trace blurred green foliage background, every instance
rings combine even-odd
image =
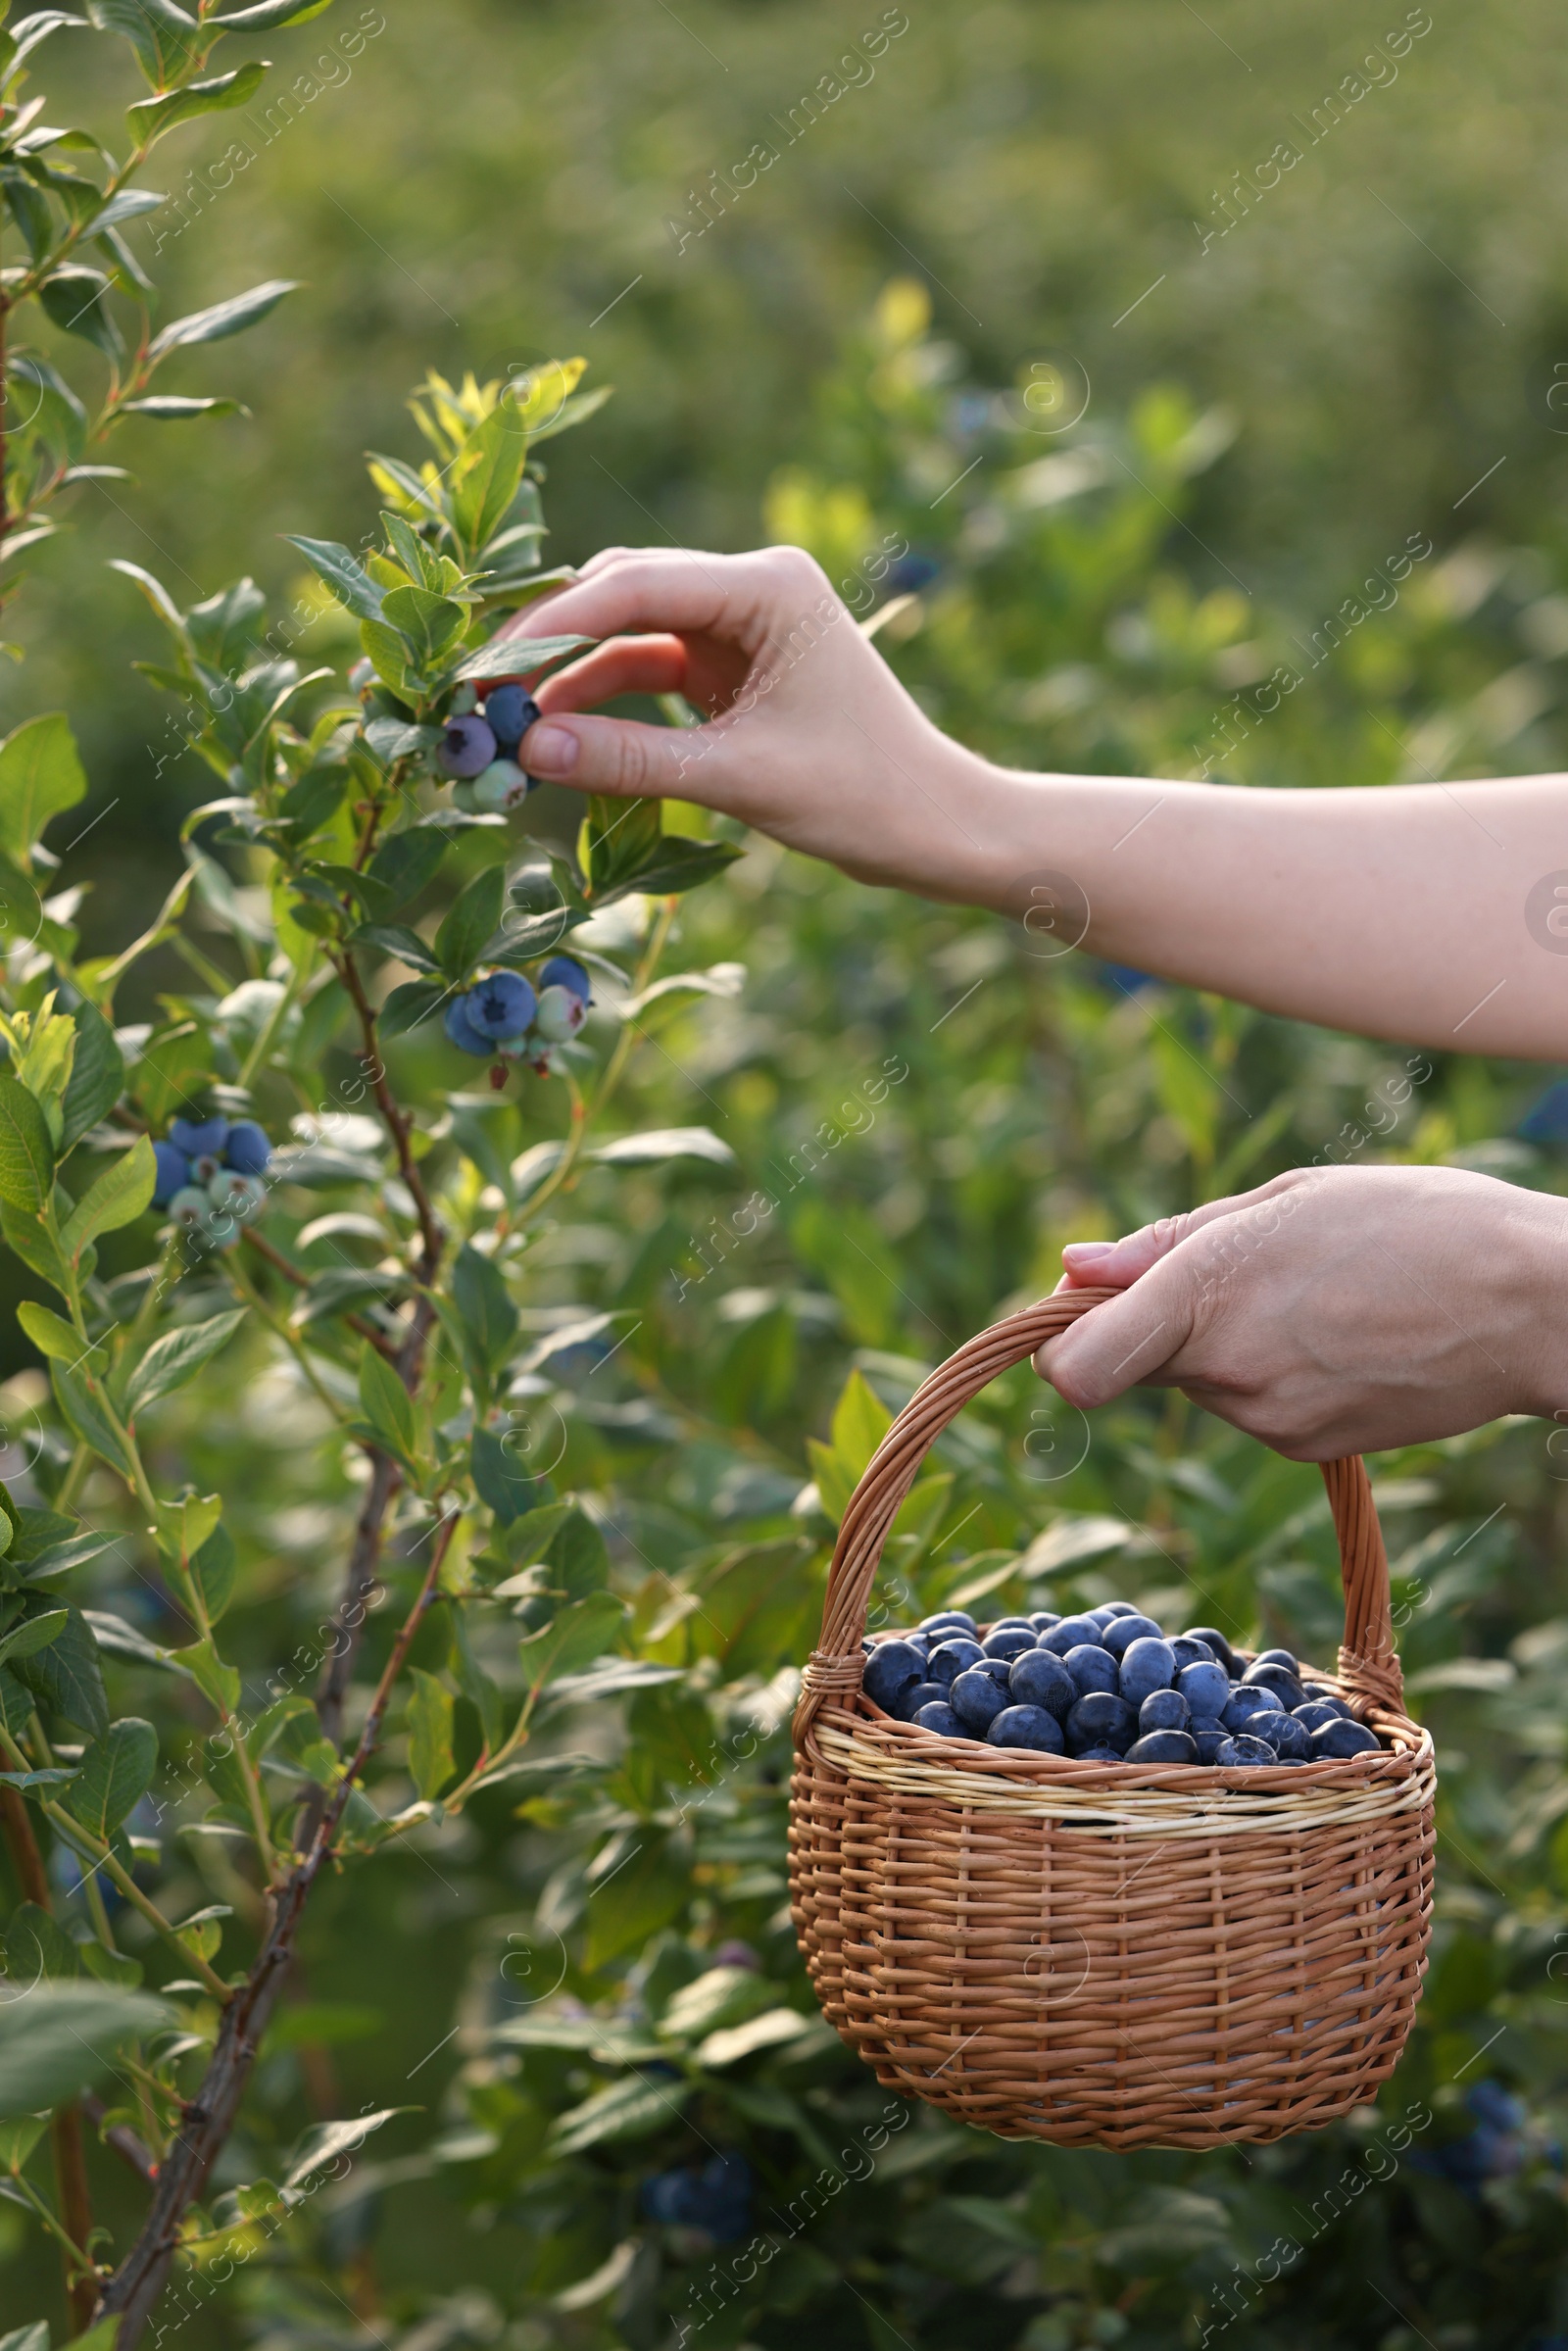
[[[356,539],[374,519],[359,455],[408,449],[404,390],[431,366],[495,373],[582,351],[617,396],[553,455],[547,562],[663,541],[803,539],[837,581],[891,537],[909,543],[907,605],[882,642],[943,722],[1002,757],[1241,782],[1390,782],[1564,763],[1565,57],[1544,0],[1431,14],[1331,0],[912,2],[872,76],[787,142],[790,112],[879,15],[779,0],[391,0],[351,73],[320,92],[159,257],[182,309],[276,273],[309,281],[254,339],[192,358],[174,389],[235,392],[251,421],[138,441],[136,486],[80,493],[17,619],[26,665],[3,671],[8,715],[69,708],[94,780],[64,880],[91,882],[91,918],[117,944],[175,868],[174,833],[206,787],[129,666],[154,649],[115,554],[160,570],[184,601],[248,569],[299,592],[284,530]],[[1549,1123],[1517,1138],[1549,1073],[1453,1058],[1428,1072],[1377,1137],[1406,1058],[1077,963],[1046,963],[993,919],[865,893],[757,843],[730,881],[684,904],[681,957],[745,961],[743,994],[681,1012],[638,1061],[627,1119],[714,1125],[735,1174],[605,1170],[530,1257],[537,1318],[622,1307],[641,1318],[600,1383],[562,1369],[562,1483],[593,1495],[642,1649],[693,1677],[556,1743],[592,1750],[561,1774],[327,1891],[311,1929],[297,2031],[279,2033],[247,2126],[252,2173],[313,2116],[419,2096],[290,2255],[182,2322],[181,2342],[662,2351],[723,2236],[658,2220],[645,2183],[738,2150],[753,2170],[760,2227],[881,2110],[852,2060],[808,2036],[705,2064],[672,2027],[654,2062],[683,2085],[672,2112],[565,2126],[595,2094],[626,2082],[609,2024],[549,2048],[488,2035],[526,2008],[497,1954],[569,1952],[570,1996],[636,2039],[738,1937],[772,1994],[809,2009],[782,1912],[780,1677],[810,1641],[827,1530],[819,1499],[869,1451],[880,1407],[1009,1300],[1053,1281],[1062,1240],[1115,1229],[1335,1150],[1455,1160],[1563,1188]],[[1538,1424],[1512,1425],[1380,1463],[1413,1703],[1434,1721],[1446,1777],[1438,1959],[1421,2026],[1381,2116],[1260,2156],[1123,2159],[1004,2147],[922,2120],[751,2297],[727,2295],[694,2339],[1066,2351],[1090,2343],[1514,2351],[1567,2340],[1562,1469]],[[912,1596],[1006,1564],[1058,1512],[1123,1531],[1047,1577],[1012,1568],[996,1589],[1057,1604],[1118,1593],[1324,1653],[1336,1638],[1326,1521],[1309,1471],[1277,1463],[1170,1399],[1134,1398],[1078,1440],[1020,1378],[938,1464],[954,1485],[895,1565]],[[308,1419],[230,1368],[172,1426],[204,1483],[220,1482],[248,1542],[244,1632],[259,1676],[316,1622],[337,1577],[345,1489]],[[1389,612],[1345,632],[1279,713],[1213,753],[1234,699],[1283,662],[1412,537],[1431,543]],[[640,1828],[655,1860],[596,1940],[581,1875]],[[1037,362],[1088,382],[1087,409],[1057,434],[1021,405]],[[17,2230],[0,2296],[47,2306],[50,2265]],[[1412,35],[1314,138],[1314,110],[1390,33]],[[1367,2184],[1393,2119],[1421,2107],[1421,2160]],[[1485,2080],[1522,2107],[1486,2147],[1465,2091]],[[760,139],[783,149],[721,213],[711,191]],[[277,54],[305,65],[353,17],[338,9]],[[838,1138],[786,1200],[779,1169],[816,1133]],[[415,1090],[454,1083],[436,1049],[403,1049]],[[497,1160],[535,1139],[536,1099],[496,1137]],[[220,1898],[221,1856],[191,1861],[191,1900]],[[1306,2262],[1269,2285],[1259,2261],[1282,2235]],[[1256,166],[1294,141],[1300,160],[1258,194]],[[778,1200],[753,1236],[736,1214],[758,1189]]]

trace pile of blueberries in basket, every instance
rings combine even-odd
[[[1270,1648],[1250,1661],[1235,1652],[1220,1632],[1200,1627],[1171,1638],[1130,1602],[1114,1601],[1069,1617],[1051,1610],[1001,1619],[982,1637],[971,1614],[950,1609],[928,1617],[910,1632],[865,1644],[863,1691],[883,1711],[942,1736],[1093,1761],[1259,1767],[1341,1759],[1378,1750],[1380,1742],[1334,1690],[1307,1679],[1290,1652]]]

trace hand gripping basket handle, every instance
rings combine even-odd
[[[1090,1309],[1119,1294],[1087,1287],[1054,1296],[994,1325],[965,1344],[925,1382],[889,1430],[854,1493],[842,1524],[828,1579],[820,1642],[805,1669],[803,1691],[794,1724],[795,1744],[802,1746],[823,1702],[846,1698],[859,1689],[868,1598],[887,1536],[932,1444],[953,1419],[997,1376],[1026,1358]],[[1387,1557],[1364,1462],[1354,1456],[1321,1464],[1341,1554],[1346,1611],[1339,1674],[1351,1693],[1396,1713],[1402,1707],[1402,1684],[1393,1640]]]

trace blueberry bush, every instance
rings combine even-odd
[[[357,544],[294,535],[316,587],[279,612],[248,579],[189,605],[139,564],[150,678],[170,695],[193,774],[180,872],[138,937],[98,938],[43,838],[85,790],[63,719],[27,719],[0,752],[5,891],[0,1230],[23,1270],[32,1365],[8,1382],[0,1667],[6,1972],[0,2025],[0,2346],[51,2344],[637,2351],[703,2344],[1043,2351],[1093,2344],[1547,2346],[1568,2327],[1560,2267],[1568,1811],[1560,1705],[1568,1612],[1552,1579],[1563,1469],[1544,1427],[1512,1423],[1378,1462],[1412,1704],[1433,1719],[1445,1772],[1437,1956],[1411,2050],[1380,2103],[1326,2133],[1230,2156],[1089,2155],[997,2141],[886,2096],[814,2014],[784,1906],[788,1720],[838,1518],[891,1415],[953,1345],[1054,1279],[1059,1247],[1325,1155],[1463,1160],[1556,1188],[1563,1108],[1536,1072],[1335,1039],[1095,964],[997,918],[871,895],[689,809],[532,796],[517,760],[531,684],[577,641],[536,641],[522,680],[496,631],[545,586],[542,445],[598,402],[573,360],[488,381],[432,374],[412,405],[424,453],[375,455]],[[1542,558],[1406,543],[1311,642],[1185,570],[1179,516],[1230,428],[1156,386],[1116,422],[1067,421],[1064,385],[981,383],[899,279],[822,388],[808,459],[770,484],[768,529],[806,544],[936,717],[1002,758],[1113,769],[1365,782],[1551,758],[1562,682]],[[1088,1423],[1018,1371],[958,1419],[927,1462],[889,1543],[877,1622],[1085,1614],[1123,1594],[1150,1620],[1326,1663],[1337,1640],[1333,1542],[1319,1482],[1168,1397],[1131,1397]],[[190,103],[220,31],[281,28],[313,8],[186,15],[170,0],[94,0],[166,102]],[[81,457],[59,418],[10,446],[13,548]],[[24,161],[4,185],[29,253],[28,204],[73,202]],[[12,332],[14,381],[68,399]],[[152,309],[112,266],[94,301]]]

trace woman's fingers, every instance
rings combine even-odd
[[[1102,1403],[1134,1385],[1155,1383],[1192,1337],[1198,1313],[1200,1285],[1195,1258],[1178,1254],[1163,1257],[1116,1298],[1095,1308],[1035,1354],[1036,1368],[1072,1403],[1086,1409]]]
[[[688,655],[680,639],[671,635],[612,639],[553,675],[538,689],[536,699],[545,714],[586,710],[620,695],[635,693],[660,694],[682,691],[687,680]]]
[[[766,635],[765,616],[779,590],[769,551],[754,556],[712,556],[676,551],[632,553],[606,561],[602,569],[589,566],[576,581],[529,608],[501,633],[506,641],[533,636],[578,633],[602,639],[627,632],[706,633],[759,643]]]
[[[576,713],[564,717],[545,716],[524,736],[516,757],[529,775],[608,797],[688,797],[681,787],[691,754],[685,749],[693,730],[647,725],[636,722]]]

